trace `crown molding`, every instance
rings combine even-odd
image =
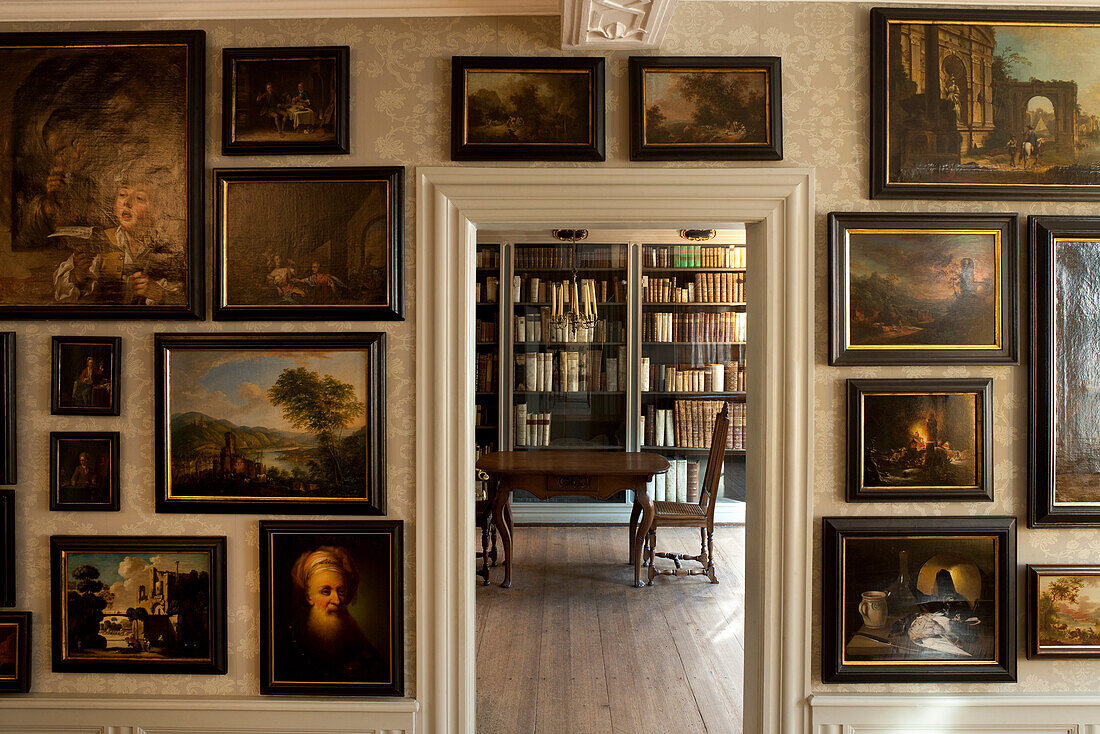
[[[554,16],[560,13],[560,0],[145,0],[141,2],[120,3],[115,0],[1,0],[0,5],[0,22],[27,21],[206,20],[316,18],[511,16]]]
[[[658,48],[663,40],[668,25],[678,0],[562,0],[561,6],[562,30],[562,49],[567,50],[628,49]]]

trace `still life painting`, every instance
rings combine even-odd
[[[465,57],[452,58],[452,160],[604,160],[604,59],[596,57],[555,58]]]
[[[1028,657],[1075,657],[1100,658],[1100,566],[1027,565],[1028,587],[1027,601],[1029,626]]]
[[[283,47],[227,48],[223,50],[223,126],[222,153],[228,155],[266,154],[348,153],[349,79],[349,46],[326,47]]]
[[[119,454],[120,432],[51,432],[50,437],[50,510],[117,511],[120,507],[120,473]]]
[[[387,521],[261,521],[261,693],[311,695],[403,695],[403,522]]]
[[[874,91],[873,196],[913,198],[1096,198],[1100,190],[1100,72],[1092,51],[1100,40],[1100,14],[1093,12],[1032,12],[973,10],[876,9],[872,11],[872,86]]]
[[[630,57],[631,160],[777,160],[782,158],[780,60],[776,57]]]
[[[849,449],[848,500],[992,500],[992,379],[943,380],[877,380],[848,380]]]
[[[0,201],[0,232],[6,232],[0,252],[0,315],[11,317],[112,318],[187,318],[202,315],[202,241],[201,212],[203,151],[201,125],[205,41],[203,31],[12,34],[0,37],[0,151]]]
[[[330,167],[326,168],[252,169],[220,169],[215,171],[215,319],[351,319],[394,320],[404,317],[403,270],[404,248],[404,169],[399,167]]]
[[[85,415],[119,415],[121,399],[121,337],[79,337],[53,336],[52,341],[52,374],[51,413],[56,414]]]
[[[30,689],[30,669],[31,613],[19,611],[0,612],[0,693],[28,693]]]
[[[909,215],[832,213],[829,218],[832,321],[830,364],[980,363],[1013,362],[1016,358],[1016,273],[1015,269],[1016,225],[1013,215]]]
[[[998,517],[931,518],[825,518],[825,639],[822,676],[824,682],[881,681],[1015,680],[1013,607],[1015,519]]]
[[[157,335],[158,380],[157,511],[274,512],[382,514],[384,510],[383,478],[384,435],[383,420],[382,333],[345,333],[337,334],[272,334]]]
[[[168,672],[226,673],[225,537],[142,536],[52,536],[51,543],[53,667],[55,671],[170,673]]]

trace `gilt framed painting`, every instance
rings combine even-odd
[[[260,521],[261,645],[261,694],[364,696],[402,696],[404,691],[403,524],[400,520],[330,521]]]
[[[1018,358],[1017,217],[1013,214],[945,214],[833,213],[828,218],[830,309],[830,365],[983,364],[1015,364]]]
[[[15,558],[15,491],[10,489],[0,489],[0,607],[9,607],[15,604],[16,591],[15,578],[16,569]]]
[[[1026,569],[1027,581],[1026,605],[1028,626],[1027,657],[1032,658],[1100,658],[1100,565],[1033,565],[1029,564]]]
[[[204,235],[203,216],[205,33],[197,30],[0,34],[0,182],[0,243],[0,318],[135,319],[202,318],[205,310]]]
[[[222,155],[301,154],[347,154],[349,150],[349,66],[350,50],[348,46],[320,47],[267,47],[223,49]]]
[[[50,510],[55,511],[118,511],[120,507],[120,433],[116,432],[50,432]]]
[[[385,423],[384,334],[376,332],[335,333],[266,333],[162,334],[155,335],[156,409],[156,511],[161,512],[324,514],[385,514]]]
[[[227,669],[226,606],[226,538],[222,536],[59,536],[50,537],[52,590],[52,660],[54,672],[131,673],[186,673],[225,674]]]
[[[823,683],[878,682],[1016,681],[1015,518],[983,516],[951,517],[823,517],[823,615],[822,678]]]
[[[0,332],[0,485],[15,484],[17,479],[16,426],[16,401],[15,397],[16,379],[16,332]]]
[[[631,160],[782,160],[782,115],[781,60],[777,57],[667,57],[644,56],[629,58]]]
[[[458,161],[548,160],[557,161],[601,161],[605,160],[604,59],[600,57],[456,57],[452,61],[451,160]]]
[[[214,170],[214,281],[215,285],[214,318],[220,320],[398,320],[404,319],[404,169],[400,167],[286,168],[222,169]]]
[[[53,336],[52,341],[51,370],[51,413],[55,415],[96,415],[119,416],[121,403],[121,337],[69,336]]]
[[[890,8],[871,9],[871,76],[872,94],[871,197],[929,199],[1100,199],[1100,100],[1090,91],[1100,84],[1100,68],[1092,51],[1100,41],[1100,12],[1093,11]]]
[[[887,380],[881,379],[848,380],[848,501],[896,501],[993,500],[992,380],[988,378],[966,379]]]
[[[30,693],[31,632],[32,613],[25,611],[0,611],[0,693]]]

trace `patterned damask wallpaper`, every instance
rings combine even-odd
[[[415,625],[414,470],[414,448],[415,232],[412,175],[416,166],[449,164],[449,72],[451,55],[559,55],[559,27],[556,18],[316,20],[117,24],[5,24],[0,30],[103,30],[117,28],[203,27],[207,32],[207,166],[360,165],[406,165],[409,179],[406,232],[408,319],[402,323],[0,322],[0,330],[16,329],[19,336],[20,443],[18,608],[35,612],[34,690],[39,693],[254,695],[258,692],[258,516],[156,515],[153,511],[152,335],[158,331],[245,331],[384,330],[388,332],[389,516],[406,520],[407,629]],[[669,55],[777,55],[783,57],[784,161],[770,165],[815,167],[817,178],[817,319],[815,516],[992,514],[1018,517],[1018,563],[1095,563],[1100,530],[1026,530],[1026,367],[832,368],[827,365],[826,214],[831,211],[991,211],[1027,214],[1095,213],[1090,205],[1052,202],[869,201],[869,5],[687,2],[679,4],[662,52]],[[59,534],[226,534],[229,538],[229,674],[225,676],[60,675],[50,672],[49,644],[48,537]],[[844,379],[851,377],[994,377],[995,503],[849,504],[844,503]],[[344,43],[352,47],[351,156],[219,157],[221,47]],[[90,419],[49,415],[49,338],[55,334],[122,335],[126,355],[122,417]],[[83,429],[119,430],[122,434],[122,512],[101,514],[49,512],[47,492],[48,432]],[[1086,661],[1025,661],[1020,606],[1019,684],[936,685],[935,690],[1095,690],[1096,665]],[[626,54],[610,54],[607,69],[607,162],[603,166],[740,165],[735,163],[635,164],[628,163]],[[821,686],[818,673],[820,630],[815,628],[812,658],[816,690],[859,690],[858,686]],[[407,693],[415,696],[415,640],[408,634]],[[820,605],[820,553],[814,553],[814,605]],[[930,691],[928,685],[879,686],[875,690]],[[815,521],[815,549],[821,536]]]

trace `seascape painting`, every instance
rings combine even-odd
[[[884,190],[894,186],[919,196],[919,189],[937,187],[936,194],[985,191],[996,197],[1012,196],[1010,188],[1032,187],[1030,194],[1060,186],[1058,194],[1100,185],[1100,67],[1092,51],[1100,41],[1100,21],[1094,13],[1032,13],[1022,18],[1017,11],[897,11],[886,9],[877,11],[875,64],[885,65],[875,90],[879,117],[885,125],[885,140],[876,140],[884,149]]]
[[[192,140],[198,116],[193,107],[195,79],[202,80],[202,32],[54,35],[55,42],[34,42],[15,33],[0,45],[0,151],[0,252],[0,311],[14,315],[73,314],[74,319],[87,312],[177,315],[197,312],[191,274],[194,244],[202,240],[189,212],[189,179],[204,155]]]
[[[878,394],[868,392],[863,394],[863,433],[861,437],[863,456],[863,488],[976,488],[980,485],[981,456],[982,410],[980,393],[944,393]]]
[[[847,231],[848,344],[849,348],[892,349],[917,347],[948,348],[998,347],[1001,343],[999,302],[1003,285],[999,282],[1002,256],[998,231],[984,232],[860,230]]]
[[[767,69],[683,69],[647,69],[644,73],[644,145],[763,144],[770,142],[769,113],[769,78]]]
[[[1038,598],[1029,603],[1037,603],[1036,629],[1038,649],[1049,648],[1066,648],[1077,649],[1092,648],[1092,652],[1100,654],[1100,578],[1095,569],[1081,569],[1079,573],[1072,573],[1069,568],[1063,573],[1041,572],[1037,574],[1037,586]]]

